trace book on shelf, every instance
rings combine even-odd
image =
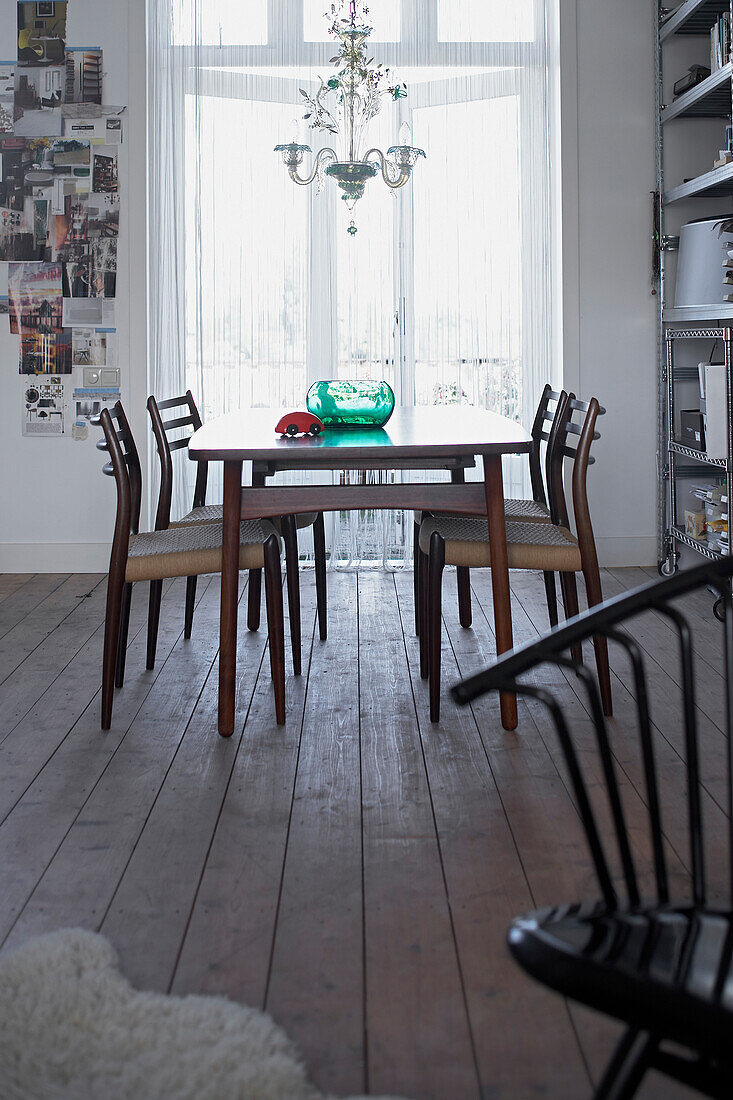
[[[710,31],[710,65],[711,73],[716,72],[728,64],[731,54],[731,26],[730,13],[725,12],[721,15],[713,25]]]

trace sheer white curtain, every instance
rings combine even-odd
[[[375,177],[355,209],[356,236],[346,234],[349,216],[331,179],[321,192],[293,185],[273,145],[299,138],[315,150],[329,143],[303,119],[301,88],[313,90],[335,52],[321,0],[149,0],[151,331],[151,389],[163,398],[192,389],[205,419],[245,405],[302,407],[309,383],[327,377],[387,378],[402,404],[469,403],[495,409],[530,424],[539,393],[551,372],[552,231],[550,181],[549,56],[543,0],[368,0],[372,55],[408,86],[408,98],[388,101],[371,125],[369,146],[396,145],[400,123],[410,122],[414,144],[426,150],[407,186],[392,193]],[[411,522],[399,513],[354,514],[331,518],[331,565],[371,562],[394,567],[410,557]],[[505,465],[506,493],[523,496],[528,487],[526,460],[515,459]],[[193,470],[183,460],[178,471],[179,508],[188,507]],[[212,477],[212,501],[220,487]]]

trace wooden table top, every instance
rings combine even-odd
[[[327,429],[317,437],[281,437],[275,434],[275,426],[286,410],[270,408],[241,409],[208,422],[191,437],[188,453],[191,460],[249,461],[254,460],[297,460],[305,465],[310,461],[321,464],[328,459],[384,459],[386,454],[395,459],[414,459],[419,456],[436,458],[442,456],[525,453],[530,449],[531,437],[518,423],[496,413],[470,406],[397,407],[384,429],[367,430]]]

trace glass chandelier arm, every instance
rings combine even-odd
[[[390,174],[393,167],[387,160],[379,148],[372,148],[364,156],[364,162],[367,162],[372,155],[378,160],[381,170],[382,177],[386,185],[393,189],[397,189],[405,185],[410,178],[411,172],[410,168],[403,166],[398,169],[394,166],[394,170],[399,172],[396,177]]]
[[[336,152],[332,149],[328,147],[320,150],[316,157],[311,173],[307,178],[303,178],[298,175],[298,166],[295,164],[288,165],[288,169],[289,175],[292,181],[302,186],[306,186],[311,184],[317,176],[320,166],[328,160],[338,160]]]

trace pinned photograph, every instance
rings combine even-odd
[[[65,196],[64,205],[64,214],[55,216],[55,247],[58,260],[66,246],[88,242],[88,193],[77,194]]]
[[[63,64],[65,56],[66,24],[67,6],[66,0],[45,3],[22,0],[17,5],[18,49],[18,66],[46,66]]]
[[[118,189],[117,150],[106,146],[95,146],[93,152],[92,181],[92,191],[96,193],[116,193]]]
[[[0,134],[12,134],[14,129],[15,74],[15,65],[0,65]]]
[[[116,297],[117,251],[117,238],[98,238],[89,243],[92,261],[91,268],[91,288],[93,297],[112,298]]]
[[[62,108],[62,115],[64,122],[64,134],[84,136],[107,145],[120,145],[123,139],[123,124],[122,117],[125,107],[90,104],[63,103]]]
[[[61,102],[64,68],[62,64],[53,66],[31,66],[15,70],[14,134],[21,136],[50,136],[61,135],[62,129]]]
[[[35,238],[32,226],[28,225],[23,212],[5,207],[0,207],[0,261],[13,261],[34,260],[36,256]]]
[[[118,193],[102,194],[91,193],[89,197],[88,204],[88,229],[89,237],[116,238],[119,233],[119,218],[120,214],[119,197]]]
[[[86,298],[92,296],[92,261],[91,254],[87,251],[72,261],[64,264],[63,275],[63,297]]]
[[[115,304],[114,299],[78,297],[80,298],[63,298],[63,310],[62,317],[64,329],[71,329],[79,327],[86,328],[90,327],[111,329],[115,328]]]
[[[98,48],[91,49],[66,48],[66,78],[64,99],[66,103],[102,105],[102,50]]]
[[[71,331],[54,334],[25,334],[20,337],[20,359],[19,370],[22,375],[70,374],[72,370],[72,358]]]
[[[65,392],[63,379],[57,375],[46,379],[22,384],[22,434],[26,436],[62,436],[65,430]]]
[[[72,360],[73,366],[107,366],[107,334],[103,332],[98,333],[93,328],[74,328],[72,339]]]
[[[8,274],[8,288],[10,304],[10,328],[13,333],[48,335],[61,332],[63,303],[62,292],[62,273],[60,263],[10,263]]]
[[[54,140],[51,149],[53,161],[53,167],[56,172],[60,170],[69,169],[75,166],[90,165],[90,144],[88,139],[73,137],[71,138],[61,138]]]

